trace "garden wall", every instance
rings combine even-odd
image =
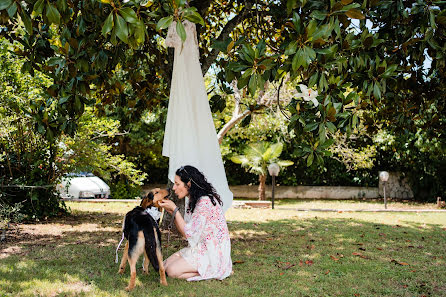
[[[378,188],[372,187],[356,187],[334,186],[275,186],[275,198],[280,199],[284,199],[288,198],[295,199],[360,199],[364,198],[369,199],[379,198]],[[240,186],[231,186],[230,188],[236,198],[244,198],[253,199],[258,198],[258,186],[256,185],[248,186],[250,185],[242,185]],[[271,199],[271,186],[266,186],[266,197]]]
[[[331,186],[276,186],[275,191],[275,198],[280,199],[284,199],[288,198],[295,199],[360,199],[364,198],[368,199],[379,198],[378,189],[377,187],[353,187]],[[258,199],[258,185],[240,185],[238,186],[230,186],[230,188],[233,193],[235,198],[250,199]],[[147,185],[143,187],[144,192],[147,192],[151,189],[157,187],[166,187],[166,185]],[[271,199],[271,186],[266,186],[266,198]]]
[[[276,186],[275,191],[275,198],[280,199],[337,199],[341,200],[350,199],[374,199],[383,197],[383,185],[380,180],[378,187],[363,187],[341,186]],[[389,179],[386,185],[386,198],[411,199],[414,197],[413,193],[406,179],[398,172],[389,172]],[[237,186],[229,186],[235,198],[248,199],[258,199],[258,185],[239,185]],[[143,187],[145,193],[151,189],[157,187],[166,187],[166,185],[161,185],[147,185]],[[266,198],[271,200],[271,185],[266,185]]]

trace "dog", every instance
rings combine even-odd
[[[144,263],[144,273],[148,275],[148,265],[149,261],[160,276],[160,284],[167,286],[166,277],[161,250],[161,234],[157,222],[145,210],[149,207],[154,206],[159,208],[159,202],[164,199],[167,199],[170,193],[169,190],[156,188],[149,192],[147,196],[142,199],[141,204],[126,214],[123,223],[123,230],[124,236],[127,240],[118,272],[120,274],[124,273],[127,260],[130,267],[131,277],[126,290],[130,291],[135,287],[136,269],[136,264],[140,255],[144,253],[145,260]]]

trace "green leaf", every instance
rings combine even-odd
[[[278,160],[276,163],[281,167],[286,167],[290,166],[294,164],[294,162],[289,160]]]
[[[249,63],[253,63],[255,56],[255,52],[253,48],[249,45],[245,44],[244,43],[241,50],[244,55],[245,60],[249,62]]]
[[[314,11],[310,14],[310,17],[318,20],[324,20],[326,17],[327,15],[328,14],[323,12],[316,10]]]
[[[71,95],[67,95],[69,96],[62,97],[60,98],[58,104],[61,105],[68,101],[71,97]]]
[[[321,144],[318,148],[318,149],[323,150],[327,149],[329,147],[334,143],[334,139],[329,139],[325,141],[321,143]]]
[[[144,43],[145,39],[145,26],[143,21],[142,20],[139,20],[139,21],[136,25],[135,31],[134,35],[136,40],[138,44],[140,44]]]
[[[321,143],[324,143],[326,138],[326,134],[325,125],[322,123],[320,123],[319,126],[318,135],[319,133],[319,138]]]
[[[265,52],[266,48],[266,44],[263,38],[257,45],[256,47],[255,54],[255,58],[259,58],[259,57],[263,56],[263,55]]]
[[[326,122],[326,126],[327,128],[331,133],[335,133],[337,129],[335,125],[334,124],[330,122]]]
[[[45,128],[42,124],[38,124],[38,132],[43,135],[45,134]]]
[[[295,12],[293,12],[293,16],[292,21],[298,34],[301,34],[302,32],[302,26],[300,16]]]
[[[288,56],[292,55],[296,52],[297,48],[297,41],[292,41],[292,43],[291,41],[287,47],[286,46],[285,52],[284,54]]]
[[[378,83],[376,81],[374,84],[373,90],[373,94],[376,99],[380,99],[381,97],[381,91]]]
[[[68,7],[67,5],[67,1],[65,0],[57,0],[57,3],[56,4],[59,10],[60,11],[64,12],[67,8]]]
[[[231,156],[231,161],[237,164],[243,164],[248,162],[248,160],[246,156],[241,155]]]
[[[113,29],[113,18],[114,14],[113,11],[112,11],[107,18],[104,23],[102,27],[102,35],[105,36]]]
[[[310,88],[314,86],[317,82],[319,74],[320,73],[316,72],[310,77],[308,85],[309,89]]]
[[[176,31],[183,43],[185,42],[187,35],[186,37],[186,32],[184,26],[181,22],[177,22],[176,27]]]
[[[316,30],[317,26],[317,22],[315,20],[311,20],[306,28],[306,31],[308,38],[311,37]]]
[[[25,74],[31,71],[32,67],[31,63],[28,61],[24,63],[23,64],[21,68],[21,72],[24,74]]]
[[[278,158],[281,154],[283,149],[283,143],[279,143],[281,142],[274,144],[273,144],[267,149],[267,153],[269,150],[269,155],[267,159],[264,158],[264,160],[274,159]]]
[[[7,8],[11,5],[13,1],[11,0],[0,0],[0,10],[6,9]]]
[[[186,0],[175,0],[175,3],[177,7],[181,7],[185,5]]]
[[[13,18],[15,15],[17,11],[17,5],[18,4],[14,3],[7,9],[8,16],[11,18]]]
[[[116,36],[121,40],[126,43],[128,43],[128,36],[129,32],[128,31],[128,27],[126,22],[120,15],[116,15],[115,21],[114,25],[116,30]]]
[[[305,45],[303,49],[304,51],[306,56],[308,57],[306,62],[307,62],[305,66],[309,64],[310,63],[312,62],[310,61],[316,58],[316,54],[314,50],[310,47],[306,46]]]
[[[131,23],[134,24],[138,22],[139,20],[137,15],[133,9],[129,7],[124,7],[119,10],[119,14],[124,18],[127,23]]]
[[[257,87],[257,74],[255,73],[250,77],[249,81],[248,88],[251,95],[254,95],[256,91]]]
[[[318,123],[311,123],[309,124],[308,124],[304,127],[304,131],[307,132],[313,131],[314,130],[318,127]]]
[[[240,89],[244,88],[247,84],[248,84],[249,80],[250,77],[246,77],[248,78],[243,78],[245,79],[242,78],[237,81],[237,88]]]
[[[185,19],[186,19],[194,23],[199,24],[203,26],[204,26],[204,21],[200,14],[197,12],[192,12],[189,14],[185,15]]]
[[[385,78],[389,78],[394,72],[397,68],[398,66],[397,64],[393,64],[388,67],[387,68],[385,72],[380,75]]]
[[[164,29],[168,27],[169,27],[173,20],[173,16],[170,16],[162,18],[158,21],[156,28],[157,31]]]
[[[250,77],[253,74],[254,70],[253,68],[248,68],[242,75],[241,77],[242,79]]]
[[[44,7],[44,0],[39,0],[34,4],[33,8],[33,12],[37,15],[41,15],[43,11]]]
[[[300,66],[304,65],[307,58],[303,49],[299,49],[294,56],[292,62],[292,67],[293,71],[295,71],[300,68]]]
[[[22,11],[20,15],[21,18],[24,24],[26,30],[29,35],[31,35],[33,34],[33,30],[31,18],[29,16],[25,11]]]
[[[50,22],[51,23],[55,24],[59,24],[60,22],[60,14],[56,7],[54,5],[50,4],[48,4],[46,10],[46,16]]]
[[[431,28],[434,29],[437,27],[436,24],[435,19],[435,15],[433,11],[431,10],[429,10],[429,14],[430,24]]]
[[[312,153],[310,153],[307,157],[307,167],[311,166],[313,162],[314,158],[314,154]]]

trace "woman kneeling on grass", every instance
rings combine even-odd
[[[222,202],[216,191],[199,170],[192,166],[183,166],[176,171],[173,189],[180,200],[187,197],[189,201],[186,210],[184,220],[174,202],[170,200],[164,200],[158,204],[174,216],[176,226],[179,231],[188,241],[188,246],[170,256],[164,263],[165,269],[169,277],[184,279],[191,281],[195,281],[209,279],[217,279],[221,280],[229,276],[232,271],[231,250],[229,233],[224,215],[221,206]]]

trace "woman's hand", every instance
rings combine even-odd
[[[164,209],[171,214],[172,214],[176,207],[175,203],[173,201],[166,199],[159,201],[159,206]]]

